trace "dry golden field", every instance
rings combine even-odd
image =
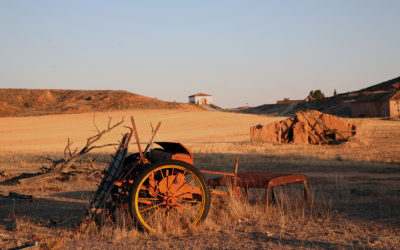
[[[134,116],[140,135],[141,140],[147,140],[151,132],[150,122],[155,126],[159,120],[162,124],[157,139],[163,141],[206,142],[233,142],[246,141],[249,137],[248,133],[250,125],[262,122],[268,122],[278,119],[268,117],[220,112],[174,110],[131,110],[129,111],[120,111],[110,114],[114,122],[121,120],[123,116],[126,121],[125,125],[130,126],[130,116]],[[94,120],[100,129],[107,125],[109,113],[105,112],[95,114],[90,113],[63,115],[53,115],[34,117],[14,117],[0,118],[1,136],[0,146],[3,151],[26,152],[38,152],[42,151],[57,152],[64,149],[67,137],[70,137],[76,144],[83,143],[88,136],[95,133]],[[120,127],[103,142],[115,142],[126,129]]]
[[[11,183],[6,180],[18,175],[38,172],[41,166],[46,166],[47,162],[37,156],[61,156],[69,136],[76,147],[83,146],[87,137],[96,133],[94,122],[100,130],[107,125],[108,113],[91,113],[29,117],[0,117],[0,202],[0,246],[5,249],[34,241],[34,235],[40,235],[39,245],[44,248],[59,247],[63,249],[147,248],[187,248],[198,249],[211,248],[228,249],[251,248],[292,249],[307,248],[400,248],[400,121],[376,119],[354,119],[360,128],[357,136],[344,144],[319,146],[311,145],[253,144],[249,142],[249,127],[260,123],[265,124],[283,118],[222,112],[171,110],[130,110],[110,113],[114,123],[125,116],[125,125],[130,125],[129,117],[134,115],[142,143],[146,143],[151,133],[150,122],[154,125],[160,120],[162,124],[156,140],[182,142],[195,153],[195,166],[201,169],[233,172],[234,157],[239,156],[239,171],[258,171],[288,173],[305,173],[309,178],[312,199],[305,203],[301,199],[301,193],[296,185],[278,189],[278,201],[266,212],[263,208],[263,190],[255,190],[248,200],[213,200],[211,211],[204,223],[186,232],[177,232],[149,234],[136,230],[128,216],[121,215],[118,223],[105,226],[99,230],[94,229],[86,233],[73,234],[74,225],[79,219],[93,192],[100,181],[98,177],[75,176],[67,181],[38,182],[30,185]],[[110,148],[92,153],[99,166],[105,167],[114,149]],[[102,139],[101,144],[117,142],[127,129],[120,127]],[[33,202],[8,197],[10,191],[35,196]],[[10,230],[12,216],[18,216],[21,225],[18,231]],[[131,151],[136,151],[136,145],[130,144]]]

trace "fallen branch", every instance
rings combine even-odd
[[[32,177],[28,178],[20,179],[17,181],[21,184],[28,184],[35,183],[40,180],[42,181],[45,180],[50,179],[54,179],[62,176],[62,173],[54,173],[50,172],[48,173],[43,174],[39,175],[36,175]]]
[[[95,135],[87,138],[86,145],[80,150],[76,149],[72,151],[71,148],[72,143],[69,138],[66,146],[64,150],[64,158],[58,160],[54,160],[49,158],[44,158],[53,162],[49,172],[61,173],[62,172],[68,172],[70,169],[73,163],[80,159],[82,156],[86,155],[93,150],[107,147],[119,145],[114,143],[110,144],[98,145],[92,145],[96,142],[99,141],[104,134],[108,133],[114,129],[119,126],[124,122],[123,118],[118,122],[113,125],[111,123],[112,118],[109,117],[107,128],[101,131],[100,131],[96,125],[95,127],[98,133]]]
[[[77,174],[85,172],[96,171],[98,172],[99,170],[95,165],[95,161],[88,157],[90,165],[89,167],[77,167],[74,163],[79,160],[93,150],[113,146],[118,146],[120,143],[114,143],[99,145],[93,145],[97,142],[102,138],[102,136],[119,126],[124,122],[124,117],[118,122],[112,125],[112,119],[109,115],[109,117],[107,128],[103,130],[99,130],[95,124],[96,132],[98,133],[86,139],[86,143],[80,150],[78,149],[71,150],[72,141],[68,138],[67,144],[64,149],[64,157],[56,160],[51,158],[47,157],[40,156],[41,158],[51,162],[51,167],[46,167],[44,166],[40,169],[45,173],[36,175],[30,178],[22,179],[18,179],[19,183],[28,184],[36,182],[40,180],[44,180],[58,178],[67,178],[71,175]]]

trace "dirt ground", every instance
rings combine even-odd
[[[302,199],[301,189],[295,185],[279,188],[277,201],[265,212],[262,190],[253,190],[249,200],[213,199],[211,211],[204,223],[186,232],[177,232],[149,234],[138,231],[127,216],[121,215],[117,223],[84,233],[73,233],[74,225],[78,221],[99,181],[99,176],[76,176],[66,181],[39,182],[28,185],[9,182],[5,174],[11,176],[36,173],[46,162],[37,155],[57,157],[63,152],[68,136],[74,142],[73,147],[83,145],[87,137],[95,133],[94,121],[100,129],[107,125],[108,113],[94,113],[13,118],[0,118],[0,172],[4,172],[0,179],[0,246],[5,249],[35,242],[43,248],[81,249],[130,248],[144,249],[153,248],[186,248],[199,249],[210,248],[231,249],[254,248],[288,249],[331,248],[374,248],[381,249],[400,248],[400,122],[380,119],[350,119],[360,127],[359,135],[342,145],[255,144],[249,142],[249,128],[260,123],[265,124],[283,118],[266,116],[217,112],[170,110],[132,110],[111,113],[114,122],[119,121],[124,115],[126,121],[132,114],[135,118],[142,142],[147,142],[151,131],[150,122],[154,125],[160,120],[162,124],[156,141],[179,141],[188,146],[195,154],[195,166],[200,169],[233,172],[234,157],[239,157],[239,171],[258,171],[288,173],[305,173],[309,179],[311,198],[306,203]],[[94,153],[98,166],[106,167],[112,148]],[[126,129],[120,128],[104,138],[101,143],[117,142]],[[9,191],[34,196],[33,201],[9,197]],[[10,230],[17,220],[19,230]],[[136,147],[131,145],[130,150],[135,151]],[[214,177],[206,174],[206,178]]]

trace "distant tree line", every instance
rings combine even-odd
[[[325,94],[319,89],[315,90],[311,90],[309,93],[309,96],[314,100],[323,99],[325,98]],[[338,95],[336,89],[334,89],[333,96],[337,96]],[[286,101],[289,101],[290,99],[287,97],[282,100]]]
[[[309,96],[316,100],[319,99],[324,99],[325,97],[325,96],[322,92],[322,91],[318,89],[319,90],[312,91],[314,90],[310,91]]]

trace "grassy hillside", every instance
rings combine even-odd
[[[124,91],[98,90],[43,90],[21,89],[0,89],[0,116],[33,116],[53,114],[74,113],[79,113],[97,111],[136,109],[198,109],[194,106],[189,104],[162,101],[155,98],[151,98]]]
[[[351,103],[362,100],[364,101],[369,100],[373,100],[377,95],[382,96],[390,96],[394,92],[400,90],[400,77],[399,77],[356,91],[339,94],[339,95],[317,100],[295,104],[265,104],[260,106],[241,109],[235,112],[259,114],[267,114],[290,115],[295,113],[300,110],[314,109],[326,113],[344,116],[351,116]]]

